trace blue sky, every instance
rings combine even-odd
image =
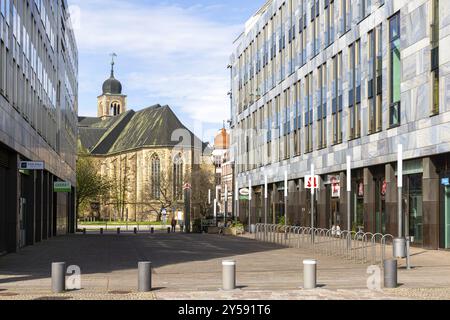
[[[229,71],[226,67],[233,48],[232,42],[243,30],[245,22],[266,0],[205,0],[201,1],[107,0],[69,0],[69,4],[80,13],[76,17],[75,30],[79,52],[79,114],[85,116],[96,116],[96,98],[100,94],[103,81],[109,77],[110,63],[110,53],[117,53],[115,73],[124,86],[124,94],[128,94],[128,107],[137,110],[156,104],[170,105],[185,125],[199,135],[201,129],[203,141],[211,141],[213,135],[229,117]]]

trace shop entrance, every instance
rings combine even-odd
[[[330,222],[330,226],[340,226],[341,224],[340,205],[340,203],[339,199],[332,199],[331,202],[331,211]]]

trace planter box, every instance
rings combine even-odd
[[[217,227],[208,227],[208,234],[219,234],[220,229]]]

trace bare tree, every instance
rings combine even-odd
[[[98,163],[90,156],[84,153],[80,153],[77,160],[77,166],[76,170],[77,176],[77,192],[76,207],[77,215],[80,216],[80,208],[89,208],[90,202],[99,201],[107,196],[111,189],[112,185],[110,181],[98,173],[97,168]]]
[[[193,169],[193,173],[191,176],[191,182],[192,187],[191,198],[192,207],[198,209],[198,211],[202,217],[207,217],[210,206],[208,202],[208,196],[209,190],[214,190],[214,166],[206,164],[202,164],[194,167]]]
[[[113,171],[111,182],[112,185],[111,190],[109,197],[109,201],[108,205],[112,205],[117,212],[121,221],[125,221],[126,216],[125,218],[126,209],[127,205],[131,204],[128,198],[128,194],[132,191],[128,182],[128,173],[130,172],[130,168],[128,162],[128,157],[124,156],[123,158],[116,159],[113,163],[112,167]]]
[[[173,170],[164,170],[160,175],[159,182],[159,186],[155,186],[155,188],[152,188],[150,183],[147,187],[143,188],[141,201],[138,202],[139,205],[146,207],[151,211],[157,213],[157,221],[162,221],[162,213],[163,209],[178,207],[183,204],[183,192],[182,187],[176,186],[176,182],[174,178]]]

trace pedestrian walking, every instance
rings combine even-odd
[[[171,223],[172,228],[172,232],[175,233],[176,231],[177,221],[175,217],[173,217]]]

